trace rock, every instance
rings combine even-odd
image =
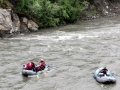
[[[13,28],[11,31],[11,33],[14,32],[20,32],[20,20],[17,14],[16,14],[12,12],[12,16],[13,24],[12,22]]]
[[[30,20],[29,20],[27,25],[29,30],[32,31],[38,31],[38,27],[39,27],[34,21]]]
[[[22,22],[27,25],[28,21],[29,20],[25,17],[22,17]]]
[[[21,33],[33,31],[38,31],[38,27],[39,27],[34,21],[30,20],[29,20],[25,17],[24,16],[21,20],[21,23],[20,20],[17,14],[16,14],[10,9],[4,9],[0,8],[0,37],[3,38],[4,36],[9,37],[13,36],[18,33],[19,33],[23,32]]]
[[[0,9],[0,30],[5,30],[10,32],[10,31],[12,28],[12,24],[11,15],[7,9]]]
[[[25,17],[22,17],[21,20],[21,30],[22,28],[21,32],[34,32],[38,31],[38,27],[39,27],[33,20],[29,20]]]

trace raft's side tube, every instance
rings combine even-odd
[[[23,76],[34,75],[40,74],[44,72],[44,71],[48,71],[49,69],[49,65],[45,65],[45,69],[41,71],[36,72],[32,70],[25,70],[23,67],[22,72],[22,74]]]
[[[25,75],[36,75],[36,72],[35,72],[31,70],[22,70],[22,74]]]

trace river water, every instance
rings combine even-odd
[[[0,90],[119,90],[120,86],[120,31],[120,17],[113,17],[109,18],[105,18],[91,21],[78,22],[77,24],[64,26],[58,28],[50,29],[45,29],[38,32],[27,34],[22,34],[12,38],[6,39],[8,38],[2,39],[0,39]],[[30,61],[37,63],[41,58],[45,60],[45,62],[51,66],[51,70],[45,74],[40,74],[38,79],[36,76],[30,77],[24,77],[21,75],[22,65]],[[114,73],[119,76],[115,76],[117,80],[117,83],[108,85],[100,84],[94,80],[93,76],[93,72],[100,67],[105,67],[105,66],[113,73]]]

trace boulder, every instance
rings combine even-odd
[[[0,8],[0,36],[1,38],[5,37],[6,34],[11,32],[11,31],[13,28],[12,23],[13,25],[11,18],[11,9],[4,9]]]
[[[34,32],[37,31],[38,31],[38,27],[39,27],[34,21],[30,20],[29,20],[27,25],[29,30]]]

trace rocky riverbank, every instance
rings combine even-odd
[[[0,8],[0,36],[1,38],[6,37],[10,37],[15,35],[19,33],[23,33],[27,32],[38,31],[38,25],[32,20],[26,18],[28,17],[20,17],[15,13],[14,13],[12,9],[4,9]]]
[[[91,2],[91,3],[87,8],[85,12],[85,17],[82,18],[85,20],[98,19],[102,17],[111,17],[115,16],[120,15],[120,2],[116,0],[116,1],[113,0],[113,2],[111,2],[107,0],[93,0],[93,2]]]
[[[33,32],[34,32],[38,31],[39,27],[32,19],[28,19],[27,17],[22,17],[24,16],[19,17],[16,13],[13,12],[12,7],[13,7],[11,3],[9,1],[6,8],[7,9],[0,8],[0,36],[1,38],[14,36],[20,33]],[[120,14],[120,4],[119,6],[120,2],[119,1],[117,2],[108,2],[108,0],[93,0],[93,2],[91,2],[87,7],[86,5],[86,9],[83,15],[84,16],[79,17],[82,18],[84,20],[88,20],[97,19],[103,17],[110,17],[115,16]]]

